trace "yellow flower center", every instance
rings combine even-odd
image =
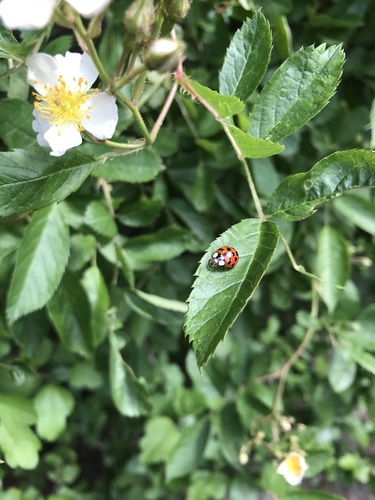
[[[41,96],[34,92],[36,99],[34,106],[38,111],[41,117],[45,119],[49,124],[53,124],[57,127],[62,127],[69,124],[75,125],[78,131],[83,131],[82,121],[81,123],[82,118],[91,119],[87,112],[93,107],[84,105],[89,98],[87,91],[88,85],[88,81],[83,79],[82,77],[78,79],[74,78],[76,84],[73,90],[67,88],[67,85],[62,75],[58,76],[58,83],[51,88],[44,84],[45,95]],[[97,92],[99,89],[93,89],[93,92]],[[38,80],[33,82],[38,85]],[[61,130],[58,133],[60,136]]]
[[[303,473],[303,470],[302,470],[300,457],[295,455],[290,455],[292,456],[287,457],[286,462],[288,469],[293,475],[298,476]]]

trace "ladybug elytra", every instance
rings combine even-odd
[[[239,255],[236,249],[231,246],[223,246],[218,249],[212,256],[209,262],[210,267],[214,268],[219,267],[224,267],[230,269],[234,267],[239,261]]]

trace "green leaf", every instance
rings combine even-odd
[[[247,219],[235,225],[224,233],[211,244],[199,266],[193,290],[188,300],[189,306],[185,323],[185,334],[192,343],[197,359],[198,366],[205,364],[251,297],[267,268],[278,242],[279,232],[276,224],[270,221],[263,223],[255,219]],[[229,270],[208,268],[208,261],[218,247],[234,244],[240,256],[239,262],[235,268]]]
[[[128,417],[138,417],[142,415],[147,415],[151,409],[151,405],[148,398],[148,391],[144,384],[138,379],[128,364],[122,359],[119,348],[119,343],[115,335],[116,334],[110,333],[110,355],[109,364],[110,386],[112,398],[116,407],[121,414]]]
[[[225,57],[224,63],[219,75],[219,90],[222,95],[233,95],[244,101],[255,91],[265,73],[270,59],[272,38],[269,23],[261,12],[257,10],[251,19],[247,19],[239,30],[234,35]]]
[[[93,158],[71,149],[61,157],[52,157],[46,149],[37,146],[26,150],[17,150],[13,152],[0,153],[0,216],[25,213],[30,210],[35,210],[62,200],[74,191],[78,189],[93,169]]]
[[[179,432],[175,424],[169,417],[163,416],[157,416],[150,419],[146,424],[145,429],[145,433],[140,442],[140,446],[141,450],[140,459],[144,464],[155,463],[165,461],[169,458],[171,451],[174,449],[179,438]]]
[[[361,196],[346,193],[344,196],[333,201],[334,206],[346,219],[354,224],[358,227],[370,234],[375,235],[375,207],[374,203]]]
[[[67,417],[72,413],[74,406],[74,397],[64,388],[52,384],[48,384],[43,386],[36,396],[34,402],[34,406],[37,413],[37,432],[42,438],[48,441],[54,441],[65,431],[67,424]]]
[[[33,144],[36,142],[36,135],[32,127],[33,116],[32,113],[34,108],[33,105],[20,99],[9,99],[0,102],[0,115],[2,118],[0,121],[0,136],[10,149],[24,148]]]
[[[332,227],[324,226],[320,232],[318,242],[316,268],[316,273],[321,280],[318,285],[320,294],[330,312],[333,312],[343,291],[335,285],[341,286],[345,285],[350,275],[350,256],[348,246],[340,231]]]
[[[271,156],[279,153],[284,150],[284,146],[280,144],[272,142],[268,140],[260,139],[255,138],[234,126],[226,126],[227,133],[230,135],[240,150],[242,155],[246,158],[263,158]]]
[[[54,325],[62,341],[66,348],[83,356],[90,356],[93,348],[93,334],[91,326],[91,314],[89,302],[84,289],[77,277],[73,274],[66,272],[56,292],[48,304],[48,311]]]
[[[174,411],[179,418],[187,416],[198,415],[202,414],[209,406],[208,402],[205,397],[199,389],[195,388],[177,387],[173,392],[173,400],[172,402]],[[201,380],[201,385],[203,385],[205,381]]]
[[[159,215],[162,205],[159,200],[142,199],[130,205],[129,205],[116,214],[116,216],[121,223],[127,226],[134,227],[141,227],[150,225],[156,220]]]
[[[326,202],[350,189],[358,187],[375,187],[375,156],[373,152],[365,150],[349,150],[335,153],[319,161],[309,172],[296,174],[288,177],[280,184],[270,197],[267,208],[269,215],[273,215],[281,219],[293,221],[305,219],[315,212],[318,205]]]
[[[158,301],[159,305],[154,304],[156,301],[151,298],[149,294],[144,294],[144,295],[137,290],[136,293],[128,292],[125,293],[125,299],[128,306],[139,315],[145,318],[166,326],[181,326],[183,321],[182,303],[175,304],[173,300],[168,303],[169,308],[161,308],[159,304],[163,301]],[[163,305],[167,305],[165,301]],[[144,297],[148,295],[148,298]]]
[[[102,374],[89,363],[85,362],[81,362],[74,365],[70,372],[69,377],[69,383],[75,388],[80,389],[84,389],[95,390],[103,385],[103,378]]]
[[[227,497],[228,479],[224,473],[204,471],[196,471],[192,476],[187,492],[186,500],[223,500],[230,497]]]
[[[328,380],[334,392],[339,393],[343,392],[349,388],[354,382],[357,370],[356,369],[356,364],[353,360],[349,351],[345,349],[338,349],[334,349],[328,372]]]
[[[135,289],[135,292],[139,297],[153,305],[160,308],[185,314],[187,311],[187,307],[186,303],[176,300],[169,299],[152,294],[146,293],[140,290]]]
[[[375,356],[367,352],[357,349],[352,349],[354,350],[350,350],[350,355],[354,361],[356,361],[360,366],[374,375],[375,375]]]
[[[241,447],[246,441],[248,439],[244,431],[235,406],[233,403],[228,403],[222,410],[219,415],[219,437],[221,444],[222,452],[227,461],[235,468],[240,468],[239,459],[239,455]]]
[[[16,230],[13,228],[8,228],[2,227],[4,228],[0,228],[0,260],[5,258],[8,255],[16,251],[19,247],[21,243],[21,239],[22,233],[20,235],[20,231]]]
[[[176,198],[170,200],[168,205],[183,223],[191,230],[191,234],[204,245],[204,249],[213,240],[213,231],[212,224],[206,216],[197,212],[193,206],[182,198]],[[192,196],[186,196],[191,201]],[[205,186],[203,183],[202,190]],[[211,181],[211,187],[213,184],[211,179]]]
[[[82,284],[86,292],[89,302],[91,310],[91,316],[90,314],[94,346],[98,346],[106,337],[108,333],[108,325],[107,312],[110,306],[110,299],[107,287],[103,277],[98,267],[94,266],[85,270],[82,280]]]
[[[287,484],[284,478],[279,474],[277,472],[275,467],[272,463],[266,462],[262,469],[260,483],[261,488],[268,492],[277,494],[284,499],[284,495],[287,488]]]
[[[308,469],[306,472],[306,478],[310,478],[316,476],[326,470],[332,463],[334,451],[332,448],[324,445],[323,444],[321,449],[318,448],[313,450],[309,450],[307,458],[308,464]],[[308,433],[311,431],[307,431]]]
[[[128,259],[126,254],[115,242],[114,247],[115,251],[117,260],[121,267],[121,269],[125,278],[129,284],[130,288],[134,288],[135,284],[135,280],[134,273],[128,262]]]
[[[226,96],[222,95],[217,92],[206,87],[185,77],[188,84],[195,91],[191,94],[194,99],[197,95],[200,97],[214,109],[220,118],[222,118],[235,115],[240,113],[244,106],[244,104],[241,100],[234,96]]]
[[[96,233],[105,237],[111,238],[115,236],[117,232],[117,226],[110,213],[107,206],[103,203],[98,201],[93,201],[89,203],[86,209],[84,219],[85,224],[92,228]]]
[[[54,204],[40,210],[34,214],[27,228],[17,255],[15,268],[8,295],[7,306],[7,315],[10,323],[14,323],[18,318],[43,307],[53,295],[61,280],[69,258],[69,231],[63,220],[59,205]]]
[[[370,351],[375,351],[375,337],[373,334],[373,326],[375,322],[375,304],[371,304],[363,309],[356,321],[350,324],[348,330],[339,328],[338,333],[340,336],[338,339],[344,346],[350,350],[357,348]]]
[[[184,428],[174,450],[170,454],[166,469],[166,477],[168,481],[187,475],[197,468],[201,459],[208,439],[209,429],[209,422],[207,418],[203,418],[191,426]]]
[[[138,268],[137,264],[141,261],[152,262],[157,262],[168,261],[178,256],[189,247],[190,241],[190,233],[187,231],[176,226],[167,226],[154,233],[133,237],[126,241],[124,248],[133,268]]]
[[[20,60],[30,52],[32,44],[36,42],[32,38],[25,42],[20,44],[14,36],[12,32],[0,24],[0,58],[11,59],[18,59]]]
[[[109,159],[93,171],[93,175],[96,177],[103,177],[108,180],[113,181],[119,181],[133,183],[141,183],[148,182],[156,178],[159,173],[163,171],[165,167],[157,153],[150,149],[143,149],[135,153],[128,154],[114,157]]]
[[[73,272],[79,271],[87,264],[91,262],[95,259],[96,253],[96,239],[94,235],[90,234],[83,234],[77,233],[70,237],[70,243],[71,247],[70,252],[70,256],[68,262],[68,269]],[[65,216],[64,218],[66,221],[67,219]]]
[[[282,497],[282,500],[346,500],[345,497],[329,493],[318,491],[312,491],[314,490],[307,491],[299,490],[299,491],[287,493],[286,495]]]
[[[249,121],[248,132],[255,137],[262,138],[266,137],[273,141],[277,141],[291,134],[300,128],[312,118],[327,104],[334,93],[341,76],[344,59],[344,54],[339,44],[325,49],[327,45],[323,44],[316,48],[312,46],[302,49],[287,59],[274,74],[256,100]]]
[[[4,454],[5,460],[9,466],[13,468],[20,467],[24,469],[34,469],[37,465],[39,460],[38,453],[41,447],[41,443],[34,433],[30,430],[30,426],[36,423],[36,414],[31,402],[22,396],[11,394],[0,394],[0,447]]]

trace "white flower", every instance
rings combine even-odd
[[[0,3],[0,18],[3,24],[11,29],[42,29],[51,19],[58,0],[2,0]]]
[[[66,0],[79,14],[86,18],[91,18],[96,16],[102,12],[109,4],[111,0]]]
[[[12,29],[41,29],[49,23],[52,18],[54,10],[59,0],[0,0],[0,18],[3,24]],[[84,17],[89,18],[96,16],[104,10],[109,4],[111,0],[66,0],[78,13]]]
[[[304,457],[298,453],[294,452],[290,452],[286,458],[281,462],[277,470],[278,473],[284,476],[285,480],[292,485],[299,485],[301,482],[308,468],[308,466]]]
[[[28,68],[27,80],[36,91],[35,96],[33,129],[38,133],[37,138],[39,145],[50,147],[52,156],[61,156],[69,149],[82,143],[81,131],[86,130],[98,139],[102,140],[112,138],[118,119],[117,105],[114,97],[104,92],[98,92],[98,88],[90,90],[99,73],[87,53],[81,54],[67,52],[65,56],[59,55],[53,57],[47,54],[39,53],[29,56],[26,61]]]

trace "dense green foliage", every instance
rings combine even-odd
[[[0,25],[0,302],[0,477],[0,499],[98,500],[105,498],[122,499],[257,500],[264,491],[284,500],[330,500],[347,498],[351,487],[359,487],[364,499],[375,493],[375,470],[371,460],[375,435],[375,275],[374,271],[375,199],[371,187],[375,187],[375,134],[373,26],[375,15],[371,0],[192,1],[188,14],[180,19],[172,9],[189,1],[113,0],[101,20],[73,20],[61,9],[54,23],[39,31],[10,31]],[[115,136],[106,143],[84,132],[84,143],[57,158],[37,144],[32,125],[33,97],[26,82],[25,58],[32,50],[57,55],[85,48],[104,65],[97,85],[116,96],[120,111]],[[184,58],[163,72],[150,71],[140,65],[150,57],[148,45],[160,35],[168,37],[172,34],[186,43]],[[308,469],[301,486],[290,486],[276,468],[291,450],[306,456]],[[213,253],[224,244],[238,249],[240,262],[230,270],[208,266]],[[130,26],[141,18],[135,36]]]

